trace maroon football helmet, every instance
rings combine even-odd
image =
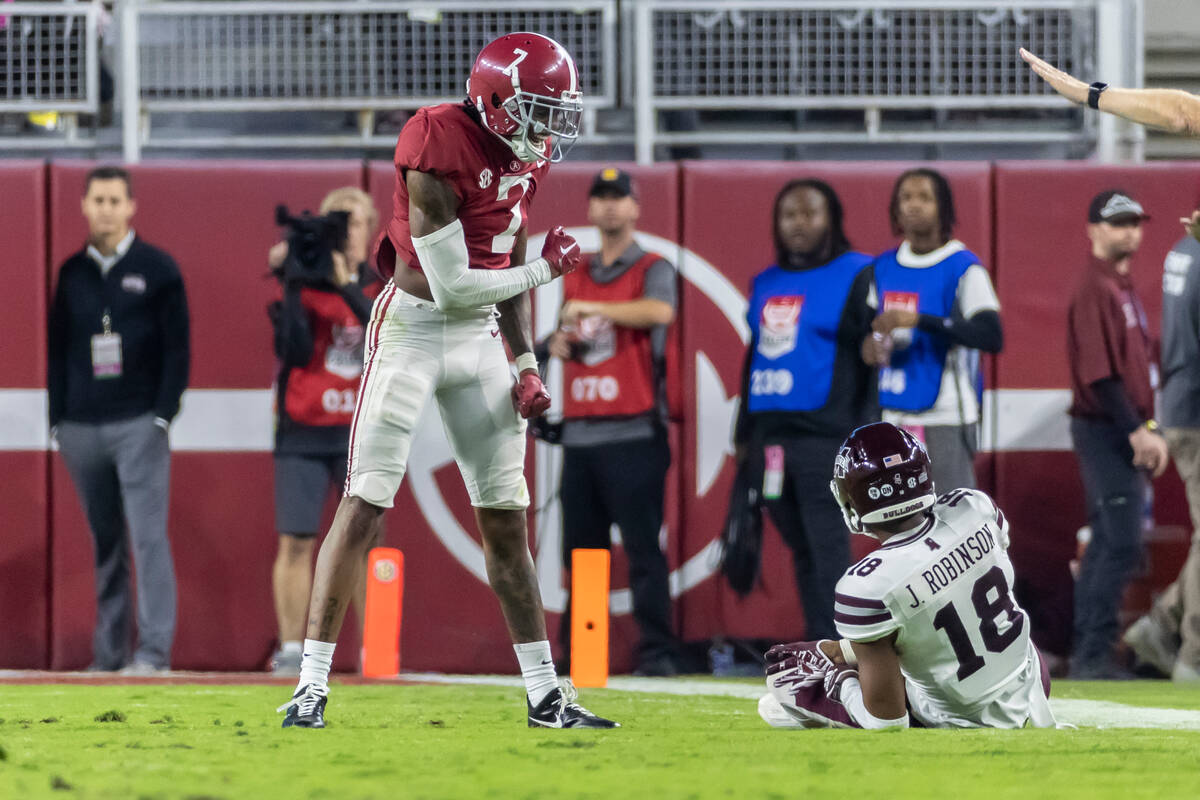
[[[531,163],[543,160],[559,162],[577,138],[582,110],[582,94],[579,88],[576,67],[569,53],[556,41],[536,33],[520,32],[505,35],[491,42],[480,51],[467,83],[468,100],[481,114],[486,127],[509,145],[520,160]]]
[[[926,510],[934,504],[936,499],[929,456],[922,443],[906,431],[886,422],[880,422],[858,428],[847,438],[835,460],[834,475],[830,487],[852,532],[873,535],[865,526],[898,520]]]

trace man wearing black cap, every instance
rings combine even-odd
[[[589,220],[599,229],[601,246],[582,269],[564,277],[560,328],[545,341],[549,354],[563,360],[564,393],[561,441],[564,451],[561,491],[564,565],[570,570],[572,551],[577,548],[609,548],[611,525],[618,526],[629,564],[634,617],[640,631],[635,670],[643,675],[669,675],[678,672],[676,638],[673,630],[666,559],[660,547],[665,479],[671,456],[665,433],[664,359],[668,327],[674,318],[677,300],[676,273],[671,264],[657,254],[645,252],[633,239],[640,210],[631,176],[618,168],[605,168],[594,179],[589,194]],[[568,605],[560,632],[565,658],[569,659],[570,614]]]
[[[1128,193],[1111,189],[1094,196],[1088,211],[1088,235],[1092,245],[1090,263],[1072,299],[1068,315],[1068,354],[1072,380],[1071,435],[1080,465],[1092,535],[1076,584],[1072,679],[1107,679],[1124,677],[1110,654],[1118,631],[1118,612],[1124,589],[1140,557],[1145,472],[1157,477],[1167,468],[1167,447],[1152,416],[1157,378],[1155,350],[1143,308],[1130,279],[1131,259],[1141,243],[1144,209]]]

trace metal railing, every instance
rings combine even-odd
[[[151,135],[148,114],[155,111],[338,110],[359,111],[359,136],[323,135],[237,138],[228,136],[175,138],[161,142],[170,146],[215,147],[299,144],[303,146],[390,145],[395,137],[372,137],[373,112],[460,100],[476,54],[488,41],[513,30],[533,30],[559,40],[575,57],[587,109],[617,105],[616,0],[594,0],[565,5],[551,0],[530,0],[508,7],[501,3],[458,0],[436,2],[164,2],[148,4],[130,2],[123,20],[123,40],[136,43],[136,56],[122,43],[124,96],[140,98],[136,113],[126,107],[124,147],[127,160],[136,158],[142,146],[159,144]]]
[[[56,145],[87,146],[78,136],[77,114],[96,113],[99,106],[99,20],[103,10],[99,3],[62,3],[39,2],[0,5],[0,113],[55,112],[64,116],[64,137],[50,142],[40,137],[38,142]],[[0,140],[0,147],[20,145],[20,139],[5,137]]]
[[[1020,110],[1064,108],[1063,102],[1018,59],[1017,49],[1024,45],[1067,70],[1091,75],[1096,69],[1093,57],[1099,49],[1127,56],[1109,80],[1139,85],[1141,3],[1137,0],[1049,0],[1027,6],[970,0],[830,0],[806,3],[741,0],[641,0],[634,5],[637,160],[651,161],[655,145],[745,142],[745,132],[714,129],[677,132],[660,130],[658,111],[670,109],[861,109],[864,130],[858,134],[837,130],[755,132],[755,141],[799,142],[896,141],[1065,141],[1087,135],[1084,117],[1066,130],[1030,130],[1008,125],[994,129],[889,131],[882,124],[882,112],[898,109],[944,111],[1007,109]]]
[[[1102,159],[1140,155],[1141,134],[1107,117],[1074,113],[1017,59],[1016,49],[1025,45],[1067,70],[1124,85],[1142,85],[1141,0],[1045,0],[1029,6],[972,0],[718,0],[597,0],[564,4],[555,0],[526,0],[518,6],[478,0],[393,0],[194,2],[171,0],[121,0],[114,66],[120,90],[121,142],[126,160],[137,161],[143,148],[388,148],[395,136],[375,134],[375,113],[461,99],[466,75],[480,46],[503,32],[529,28],[557,38],[575,55],[585,95],[584,141],[632,144],[638,161],[651,161],[659,145],[854,143],[1094,142]],[[83,144],[74,133],[75,114],[97,111],[101,5],[93,1],[0,5],[0,112],[50,111],[67,114],[67,144]],[[357,132],[234,133],[237,123],[202,135],[191,129],[167,137],[151,125],[152,115],[186,111],[234,114],[264,111],[357,112]],[[595,133],[598,110],[632,107],[632,133]],[[689,130],[666,130],[663,114],[707,115]],[[773,127],[756,124],[763,114],[776,114]],[[0,137],[0,147],[14,147],[11,137]]]

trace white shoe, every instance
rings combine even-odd
[[[272,674],[276,676],[298,677],[300,673],[302,657],[302,653],[297,651],[293,652],[283,651],[282,649],[275,652],[272,658],[271,664]]]
[[[1145,615],[1134,622],[1123,635],[1123,642],[1132,650],[1139,661],[1151,665],[1165,676],[1171,675],[1176,661],[1177,647],[1173,636],[1149,616]]]
[[[170,668],[165,666],[161,667],[142,661],[134,661],[120,670],[119,674],[123,676],[152,677],[158,677],[165,676],[170,674]]]
[[[1200,670],[1192,667],[1180,661],[1176,661],[1171,676],[1173,682],[1179,684],[1200,684]]]

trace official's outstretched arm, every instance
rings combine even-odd
[[[1183,135],[1200,136],[1200,97],[1181,90],[1169,89],[1139,89],[1108,87],[1098,95],[1097,109],[1137,123]],[[1022,48],[1019,54],[1033,70],[1061,95],[1072,102],[1083,105],[1088,101],[1089,85],[1065,72],[1054,67],[1037,56]]]

